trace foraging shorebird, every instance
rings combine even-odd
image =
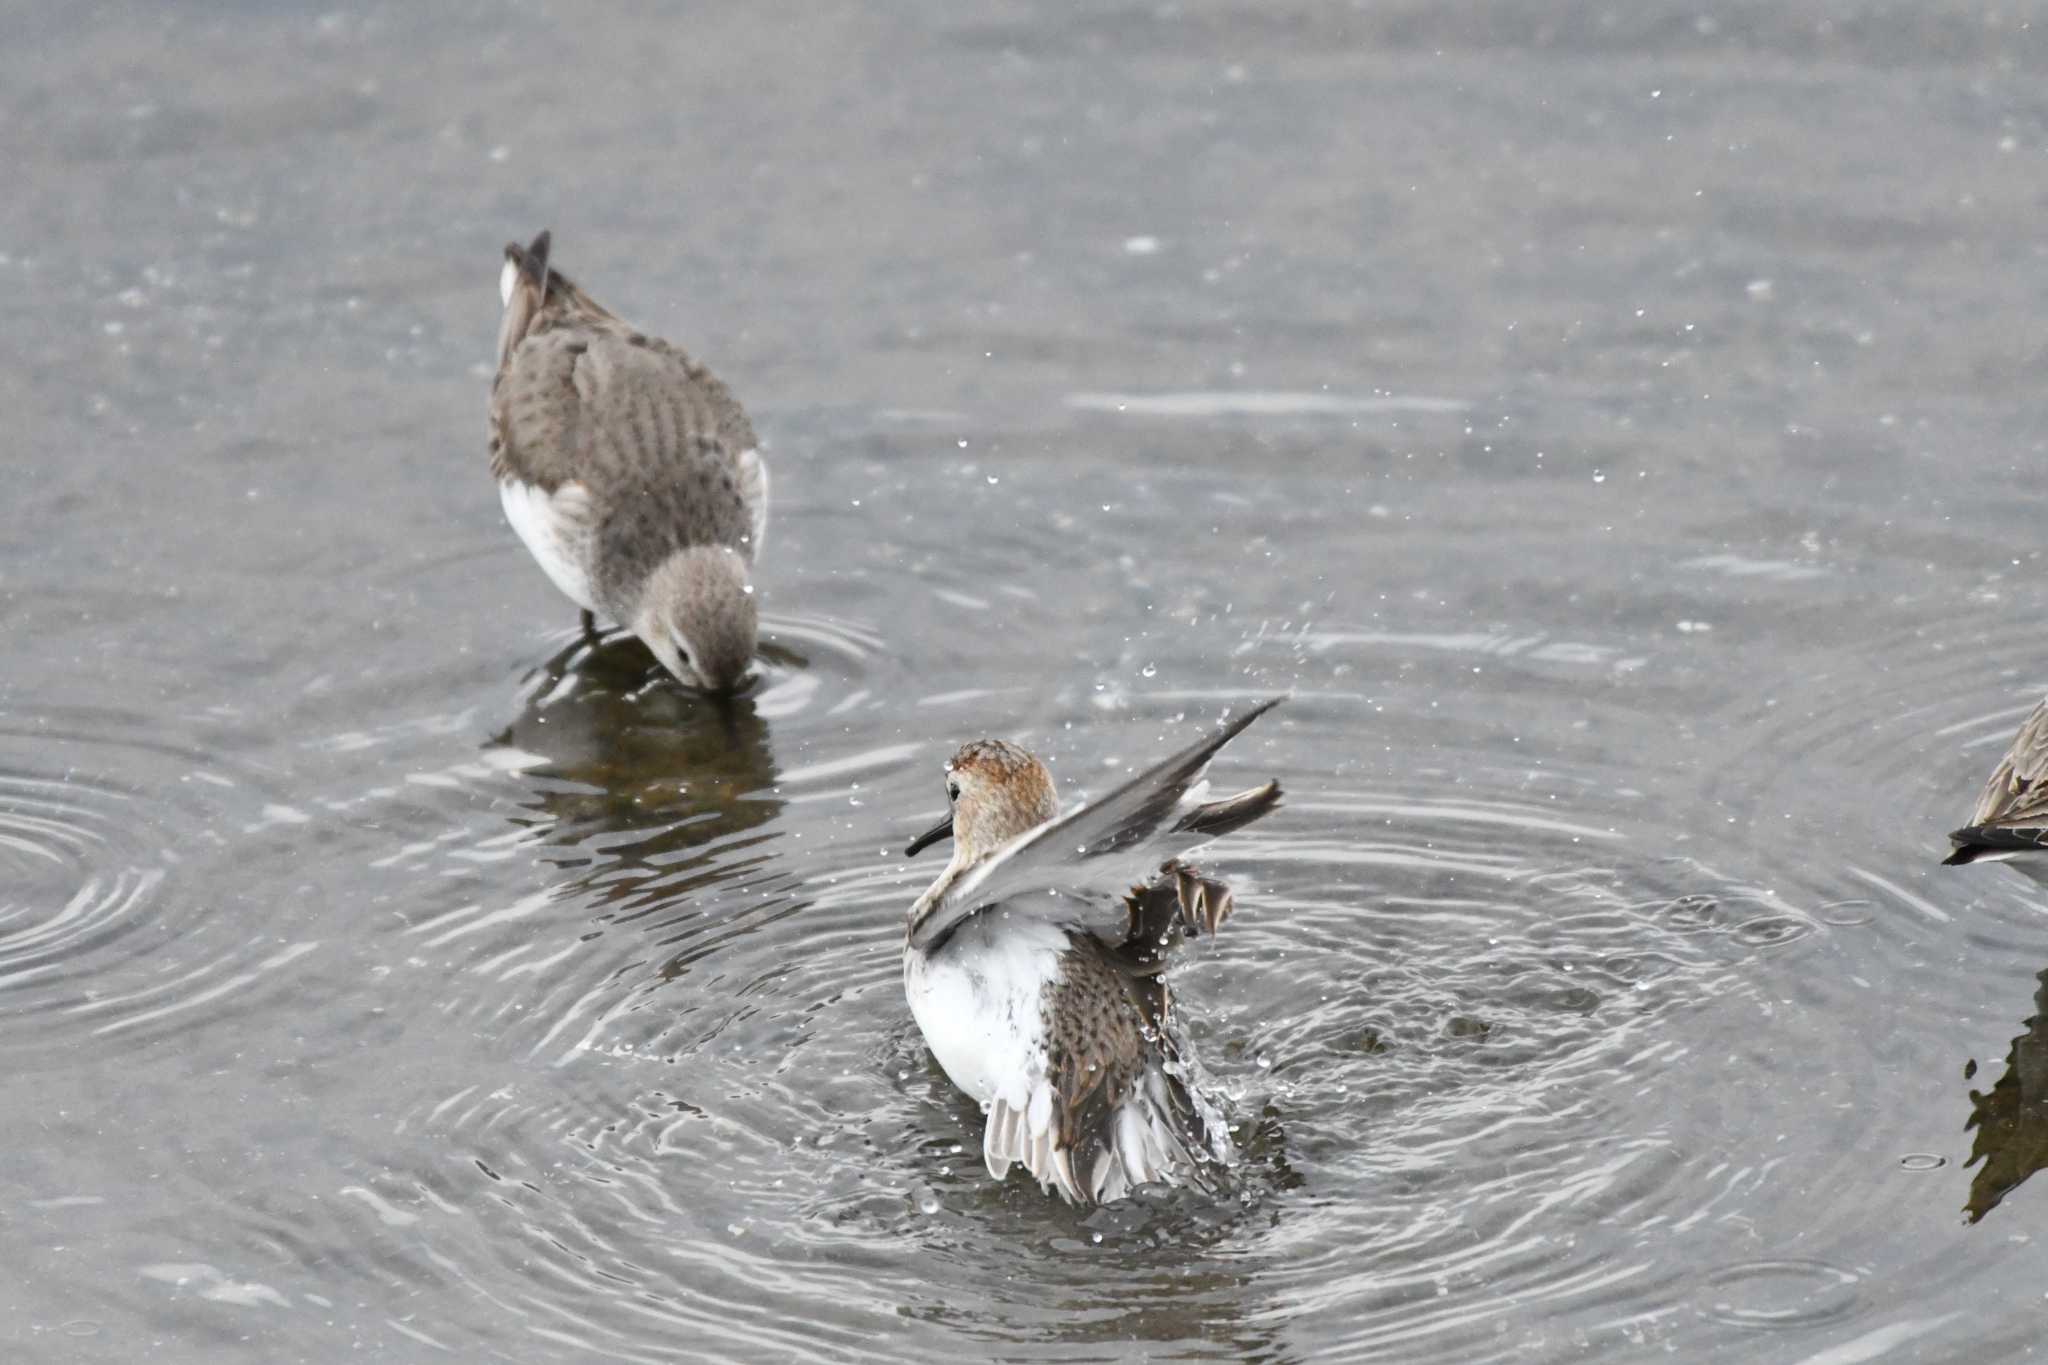
[[[948,817],[909,844],[909,855],[949,835],[955,840],[952,860],[910,910],[904,961],[905,986],[914,1016],[932,1052],[953,1082],[986,1108],[983,1159],[999,1181],[1014,1162],[1073,1204],[1110,1202],[1147,1183],[1211,1185],[1210,1170],[1235,1156],[1219,1109],[1188,1081],[1190,1058],[1171,1018],[1164,971],[1180,938],[1215,933],[1232,908],[1232,891],[1179,860],[1190,846],[1251,823],[1279,805],[1276,780],[1221,801],[1191,806],[1182,801],[1219,749],[1280,699],[1260,704],[1095,803],[1060,818],[1050,775],[1036,757],[1001,740],[979,740],[960,749],[946,766]],[[1129,887],[1133,864],[1151,874],[1150,881]]]
[[[504,304],[490,405],[491,464],[507,519],[556,586],[582,608],[585,634],[594,635],[597,613],[628,627],[678,680],[712,691],[728,691],[748,672],[759,620],[749,571],[760,550],[768,513],[768,474],[746,415],[725,385],[676,346],[632,329],[553,268],[545,230],[529,246],[507,245],[500,285]]]
[[[1992,773],[1968,824],[1948,835],[1955,847],[1943,865],[2003,861],[2038,881],[2048,883],[2048,701],[2043,701],[2025,720],[2004,757]]]

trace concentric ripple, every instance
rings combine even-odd
[[[494,7],[489,24],[434,6],[24,6],[1,55],[15,194],[0,258],[21,354],[0,377],[13,437],[0,733],[0,1059],[8,1073],[0,1298],[9,1361],[714,1361],[1989,1362],[2040,1353],[2048,896],[2006,867],[1939,868],[1945,838],[2048,676],[2038,380],[2038,38],[2009,5],[1277,4],[807,6],[807,44],[752,9]],[[1096,795],[1225,709],[1280,692],[1290,700],[1226,753],[1216,783],[1282,779],[1282,810],[1202,856],[1238,888],[1233,920],[1177,966],[1176,1001],[1245,1158],[1223,1198],[1164,1195],[1082,1213],[982,1170],[979,1115],[933,1066],[899,984],[904,909],[933,870],[900,850],[944,803],[937,765],[963,739],[1002,735],[1046,753],[1069,800]],[[569,608],[501,522],[483,453],[497,241],[542,227],[552,201],[562,263],[599,298],[706,357],[748,403],[774,467],[761,676],[729,707],[680,694],[629,641],[583,651]]]
[[[823,1360],[858,1354],[880,1333],[967,1335],[998,1355],[1043,1337],[1049,1303],[1072,1349],[1200,1339],[1251,1356],[1294,1353],[1274,1307],[1324,1323],[1348,1354],[1404,1353],[1427,1331],[1434,1351],[1490,1349],[1503,1329],[1560,1307],[1595,1309],[1622,1296],[1653,1315],[1676,1313],[1686,1290],[1680,1265],[1649,1253],[1618,1269],[1566,1235],[1586,1216],[1649,1230],[1699,1219],[1752,1188],[1743,1175],[1690,1183],[1681,1130],[1617,1102],[1614,1086],[1655,1087],[1689,1064],[1681,1023],[1768,955],[1798,953],[1827,926],[1815,908],[1686,857],[1632,859],[1611,811],[1561,808],[1548,791],[1588,791],[1594,775],[1560,766],[1531,791],[1526,774],[1468,762],[1463,794],[1424,780],[1358,788],[1312,740],[1332,699],[1304,693],[1230,753],[1219,782],[1285,772],[1296,795],[1278,818],[1219,847],[1219,866],[1240,882],[1239,911],[1223,937],[1189,955],[1174,984],[1198,1054],[1233,1116],[1244,1161],[1226,1200],[1176,1194],[1091,1213],[1052,1204],[1020,1180],[992,1183],[979,1161],[980,1117],[932,1065],[900,995],[900,923],[929,868],[900,861],[892,831],[931,802],[926,746],[890,743],[794,765],[780,758],[830,707],[771,723],[745,704],[714,713],[654,689],[598,687],[538,688],[492,751],[524,756],[443,812],[466,835],[416,845],[404,915],[369,940],[376,999],[432,990],[443,1064],[415,1063],[392,1128],[343,1134],[361,1172],[321,1214],[324,1240],[376,1233],[385,1273],[459,1284],[499,1305],[478,1345],[525,1358],[653,1358],[678,1349]],[[1231,695],[1146,697],[1106,709],[1088,692],[1041,720],[1070,799],[1101,787],[1218,708],[1272,690],[1257,677]],[[801,831],[802,858],[773,857],[772,842]],[[520,855],[475,864],[464,853],[488,845]]]
[[[275,936],[232,923],[208,885],[211,871],[232,860],[260,859],[273,832],[306,822],[305,813],[273,798],[259,778],[221,758],[153,737],[133,718],[99,713],[47,712],[0,727],[0,1010],[14,1021],[0,1041],[14,1068],[63,1065],[73,1044],[103,1037],[130,1047],[252,1008],[264,993],[279,989],[295,964],[318,948],[319,941]]]

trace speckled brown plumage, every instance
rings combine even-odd
[[[955,857],[911,910],[904,983],[920,1027],[948,1075],[986,1106],[983,1158],[996,1179],[1020,1163],[1045,1187],[1076,1203],[1112,1202],[1149,1183],[1210,1185],[1233,1151],[1219,1108],[1198,1090],[1198,1072],[1175,1027],[1164,969],[1182,939],[1216,932],[1234,905],[1230,889],[1171,856],[1121,900],[1122,915],[1108,919],[1113,893],[1073,873],[1104,853],[1189,845],[1256,820],[1278,806],[1277,782],[1189,810],[1180,801],[1221,745],[1274,703],[1257,706],[1070,817],[1059,817],[1049,773],[1030,753],[1002,741],[980,740],[960,748],[946,766],[950,816],[912,844],[913,851],[952,831]],[[921,937],[919,928],[943,912],[947,918]]]
[[[2039,880],[2044,874],[2042,859],[2048,856],[2048,701],[2042,702],[2024,721],[2008,750],[1989,777],[1968,825],[1949,834],[1955,850],[1943,861],[1948,865],[1962,865],[1986,859],[2013,858],[2015,868]]]
[[[599,612],[636,632],[666,668],[685,681],[724,691],[746,674],[757,638],[758,616],[749,571],[759,552],[767,520],[768,476],[750,422],[726,386],[679,347],[630,327],[553,267],[547,233],[528,246],[509,245],[500,284],[504,307],[489,407],[490,463],[508,520],[558,588],[585,610],[585,630]]]
[[[1076,933],[1043,1004],[1049,1062],[1058,1101],[1056,1132],[1077,1173],[1089,1173],[1112,1138],[1115,1110],[1148,1075],[1161,1079],[1170,1100],[1168,1111],[1186,1151],[1201,1152],[1210,1146],[1205,1126],[1177,1073],[1182,1069],[1177,1040],[1169,1015],[1171,993],[1163,972],[1183,937],[1215,933],[1233,904],[1229,888],[1173,859],[1149,884],[1131,889],[1125,901],[1129,924],[1122,942],[1112,945],[1090,933]]]
[[[587,487],[599,512],[599,560],[625,573],[646,571],[676,549],[695,544],[732,545],[752,560],[752,514],[742,488],[741,455],[758,445],[751,424],[726,385],[677,346],[636,331],[549,268],[545,300],[507,340],[491,397],[491,463],[494,476],[514,479],[552,492],[571,479]]]
[[[1996,825],[2009,826],[2048,825],[2048,701],[2042,702],[2024,721],[2005,755],[1989,777],[1968,823],[1973,826]]]
[[[1166,987],[1162,977],[1134,977],[1112,949],[1093,936],[1081,933],[1061,958],[1059,976],[1046,992],[1044,1011],[1049,1069],[1055,1096],[1056,1144],[1067,1152],[1073,1170],[1084,1183],[1114,1139],[1116,1111],[1162,1062],[1179,1060],[1165,1023]],[[1209,1144],[1178,1077],[1166,1076],[1184,1149],[1197,1153]]]

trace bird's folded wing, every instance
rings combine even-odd
[[[516,347],[493,390],[491,413],[496,456],[520,479],[550,488],[565,478],[631,477],[666,468],[704,448],[721,449],[732,462],[731,480],[737,487],[750,475],[740,456],[758,444],[743,412],[724,385],[680,350],[652,337],[567,325],[533,334]],[[752,511],[757,519],[765,515],[765,497]]]
[[[2026,827],[2048,825],[2048,701],[2042,702],[2025,720],[2005,756],[1991,775],[1967,825],[1972,828],[1984,826]]]

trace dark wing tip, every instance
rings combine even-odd
[[[1208,754],[1212,756],[1260,717],[1273,709],[1287,698],[1283,695],[1276,695],[1254,704],[1239,715],[1225,722],[1220,728],[1208,748]]]
[[[1285,696],[1273,696],[1254,704],[1239,714],[1223,722],[1209,737],[1200,740],[1160,766],[1155,772],[1180,770],[1177,779],[1184,784],[1201,771],[1216,754],[1257,719],[1284,701]]]
[[[526,247],[516,242],[508,242],[504,250],[505,257],[516,265],[524,276],[529,278],[545,292],[548,279],[551,242],[551,229],[542,229]]]
[[[1270,697],[1253,705],[1242,714],[1226,724],[1225,729],[1232,736],[1240,732],[1258,718],[1279,705],[1288,698],[1283,694]]]
[[[1273,779],[1260,786],[1214,802],[1204,803],[1188,811],[1175,826],[1175,831],[1213,837],[1229,833],[1262,818],[1279,807],[1282,790],[1279,780]]]
[[[2048,852],[2048,828],[2036,827],[2019,828],[1994,825],[1977,825],[1955,830],[1948,837],[1957,847],[1941,864],[1946,866],[1970,864],[1989,854],[2015,852]]]

